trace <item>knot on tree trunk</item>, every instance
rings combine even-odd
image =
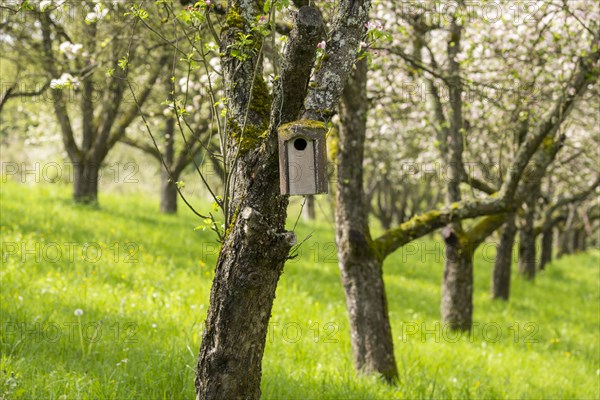
[[[244,232],[248,240],[254,237],[259,237],[259,242],[264,239],[281,243],[289,248],[296,244],[297,240],[296,236],[294,232],[276,232],[272,230],[262,214],[253,208],[248,206],[243,209],[240,215],[245,222],[244,228]]]

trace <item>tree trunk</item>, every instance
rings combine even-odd
[[[304,206],[304,219],[308,221],[314,221],[316,218],[316,204],[315,199],[313,195],[309,195],[307,196],[306,197],[306,202]]]
[[[91,204],[97,203],[99,174],[99,164],[98,164],[84,160],[83,162],[78,162],[73,164],[73,189],[74,187],[73,195],[74,201],[78,203]]]
[[[587,236],[585,230],[586,229],[582,227],[576,229],[575,232],[574,248],[575,248],[577,252],[585,252],[587,248],[586,238]]]
[[[515,215],[510,215],[507,220],[502,231],[495,260],[492,281],[492,299],[499,299],[508,300],[510,295],[510,284],[512,265],[512,255],[517,228],[515,222]]]
[[[337,241],[345,247],[338,250],[339,265],[346,299],[346,304],[349,316],[354,365],[357,372],[368,374],[379,374],[390,383],[399,378],[394,355],[393,341],[383,277],[382,264],[368,244],[370,238],[363,236],[360,232],[352,230],[348,226],[340,227],[338,223],[338,232]]]
[[[453,330],[465,331],[470,329],[472,325],[472,313],[473,307],[472,303],[473,283],[473,253],[470,245],[461,241],[459,237],[449,225],[442,230],[442,235],[445,241],[446,252],[446,256],[442,288],[441,310],[442,320],[447,325]]]
[[[163,171],[161,174],[161,189],[160,212],[167,214],[173,214],[177,213],[177,202],[178,194],[177,190],[176,183],[171,180],[166,172]],[[175,176],[174,179],[178,179]]]
[[[223,198],[226,209],[226,233],[218,259],[211,292],[210,303],[198,361],[195,386],[197,399],[258,399],[260,395],[261,364],[277,283],[290,249],[296,242],[295,234],[285,231],[288,197],[280,194],[278,134],[289,134],[300,129],[324,137],[327,131],[325,110],[335,109],[365,30],[370,4],[369,0],[340,1],[327,48],[328,58],[324,58],[315,77],[316,88],[307,93],[323,22],[319,11],[312,7],[301,7],[296,15],[294,28],[289,36],[278,82],[274,88],[273,103],[263,76],[260,52],[250,51],[242,60],[232,52],[241,35],[251,35],[254,49],[261,48],[262,36],[254,32],[253,21],[264,12],[261,2],[229,0],[227,22],[221,31],[221,64],[229,118],[227,137],[229,171],[227,190]],[[302,119],[297,119],[303,107]]]
[[[366,90],[367,62],[363,59],[357,63],[355,72],[344,91],[340,114],[341,119],[337,161],[338,169],[336,208],[336,237],[338,248],[338,261],[349,315],[351,339],[355,368],[358,372],[370,374],[374,373],[381,374],[388,382],[397,379],[398,373],[394,356],[392,334],[383,279],[382,262],[374,248],[368,225],[368,210],[365,204],[362,169],[368,104]]]
[[[536,271],[536,238],[534,230],[535,214],[535,202],[538,198],[535,196],[531,196],[525,201],[526,207],[523,225],[520,230],[519,251],[519,272],[526,280],[534,280]]]
[[[541,253],[539,267],[540,270],[544,270],[546,265],[552,262],[553,243],[554,235],[554,231],[552,226],[548,227],[542,231],[541,249]]]
[[[178,193],[176,184],[180,171],[175,171],[173,167],[175,154],[174,147],[174,136],[175,118],[167,118],[164,133],[164,153],[163,155],[164,163],[169,167],[170,173],[165,170],[163,165],[161,176],[161,193],[160,212],[168,214],[173,214],[177,212],[177,201]],[[171,88],[169,79],[167,82],[167,88],[170,92]]]
[[[557,258],[560,258],[566,255],[570,254],[571,250],[570,249],[570,244],[572,240],[571,237],[571,230],[564,225],[559,234],[558,239],[558,245]]]

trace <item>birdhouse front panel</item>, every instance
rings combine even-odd
[[[315,157],[315,149],[314,140],[298,137],[293,140],[287,142],[288,167],[289,195],[299,195],[312,194],[316,193]]]
[[[280,188],[281,194],[294,195],[305,195],[327,193],[328,182],[327,177],[326,125],[317,121],[299,120],[282,126],[278,129],[279,141],[279,160]]]

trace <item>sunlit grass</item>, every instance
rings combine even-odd
[[[216,239],[209,231],[193,230],[200,223],[184,208],[177,217],[157,214],[157,200],[141,195],[102,195],[99,209],[73,205],[67,187],[55,185],[28,186],[3,182],[1,196],[2,269],[1,274],[1,341],[0,378],[2,399],[115,399],[194,398],[194,372],[216,256]],[[594,251],[555,262],[531,284],[514,277],[511,302],[492,302],[488,296],[492,262],[480,252],[475,262],[474,335],[455,338],[438,326],[443,249],[430,239],[389,257],[384,267],[396,352],[401,378],[398,386],[390,387],[373,378],[359,378],[354,375],[343,292],[335,259],[334,237],[330,219],[324,216],[316,223],[300,223],[297,229],[300,240],[312,233],[297,259],[287,264],[279,285],[263,365],[263,399],[363,398],[596,398],[600,397],[599,321],[600,310],[599,251]],[[290,214],[290,227],[297,217],[297,205]]]

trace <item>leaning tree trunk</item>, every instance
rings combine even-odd
[[[544,270],[546,265],[552,262],[552,258],[554,235],[554,231],[552,226],[545,228],[542,232],[541,248],[541,252],[539,264],[539,269]]]
[[[473,305],[472,301],[473,285],[473,251],[469,243],[464,243],[459,236],[450,226],[446,226],[442,231],[446,249],[446,256],[442,287],[441,310],[442,320],[446,324],[453,330],[465,331],[470,329],[472,325],[472,315]]]
[[[512,256],[515,238],[517,230],[515,220],[515,214],[509,216],[502,231],[499,244],[497,249],[492,278],[492,299],[499,299],[508,300],[510,295],[510,284],[512,265]]]
[[[367,61],[363,59],[357,63],[354,74],[345,88],[340,109],[340,128],[337,163],[338,173],[336,199],[336,237],[338,248],[338,261],[349,315],[351,339],[355,369],[359,372],[369,374],[379,374],[390,382],[398,378],[398,373],[394,356],[393,342],[383,278],[382,261],[374,248],[368,225],[368,209],[365,205],[362,170],[368,104],[366,93]]]
[[[164,133],[164,152],[163,156],[164,162],[168,167],[170,171],[166,171],[165,166],[162,166],[161,179],[161,191],[160,212],[168,214],[173,214],[177,212],[177,201],[178,193],[176,183],[179,177],[179,171],[175,171],[173,168],[174,164],[174,157],[175,153],[174,148],[174,136],[175,118],[167,118]],[[170,82],[169,80],[168,85],[170,91]]]
[[[98,194],[99,170],[100,164],[92,161],[85,160],[73,163],[73,197],[75,202],[87,204],[92,204],[97,202]]]
[[[536,268],[536,240],[534,224],[535,220],[535,206],[536,196],[531,196],[525,201],[526,208],[522,226],[520,230],[519,247],[519,272],[526,280],[532,280],[535,278]]]

